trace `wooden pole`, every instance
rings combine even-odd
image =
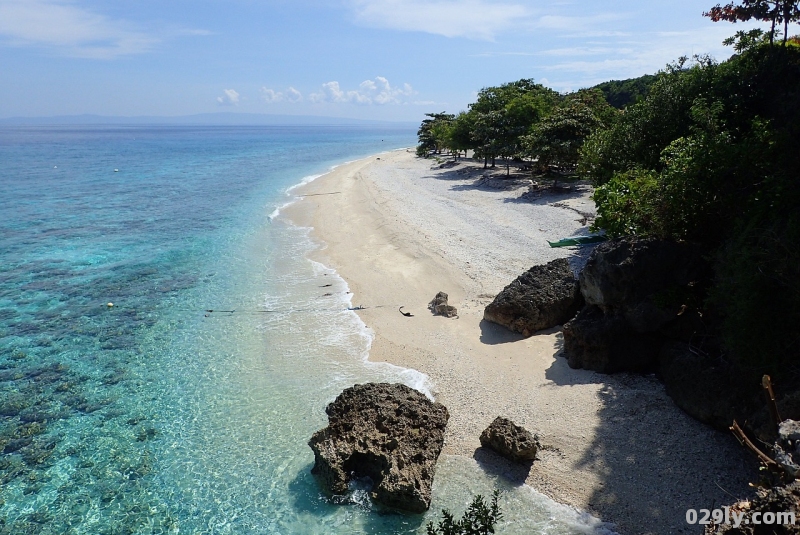
[[[762,386],[764,390],[772,421],[776,432],[777,432],[779,425],[782,420],[779,414],[774,393],[771,382],[771,379],[769,375],[764,375],[762,378]]]

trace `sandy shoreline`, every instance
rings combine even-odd
[[[558,329],[525,339],[482,321],[483,309],[503,287],[531,266],[566,256],[576,268],[584,261],[570,250],[549,248],[547,241],[587,232],[584,215],[594,209],[587,190],[530,200],[519,198],[525,189],[495,189],[503,182],[491,180],[476,185],[484,171],[472,163],[432,169],[436,161],[419,159],[405,150],[377,155],[344,165],[293,192],[310,196],[287,208],[283,215],[298,224],[313,227],[313,236],[325,246],[313,257],[340,272],[354,294],[353,304],[367,307],[358,314],[376,334],[369,358],[423,371],[434,381],[437,398],[451,411],[444,453],[473,457],[488,470],[500,472],[518,483],[524,482],[556,500],[586,510],[615,525],[621,533],[698,533],[697,527],[685,524],[686,509],[711,508],[746,494],[755,464],[729,435],[709,430],[674,407],[656,378],[624,375],[607,376],[569,368],[557,354],[562,340]],[[479,449],[479,433],[500,414],[539,434],[545,449],[528,474],[510,466]],[[460,313],[457,319],[436,318],[427,309],[427,304],[439,290],[447,292]],[[397,311],[401,305],[415,317],[406,318]]]

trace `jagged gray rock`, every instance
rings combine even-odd
[[[457,308],[448,304],[448,294],[440,291],[429,304],[429,308],[435,315],[439,315],[450,318],[457,316]]]
[[[429,508],[436,462],[443,446],[445,429],[449,416],[447,409],[440,403],[432,402],[421,393],[402,384],[368,383],[354,386],[343,391],[326,409],[329,420],[329,426],[316,432],[308,443],[315,455],[315,464],[312,470],[326,490],[335,495],[346,494],[350,480],[369,477],[373,483],[371,494],[373,501],[392,508],[414,512],[423,512]]]
[[[480,435],[481,446],[491,449],[506,458],[514,462],[533,461],[540,446],[537,436],[531,433],[524,428],[515,424],[511,420],[498,416]]]
[[[574,316],[583,304],[578,282],[566,259],[556,259],[544,265],[533,266],[503,289],[485,309],[484,314],[485,320],[502,325],[525,336],[531,336],[537,331],[560,325]]]

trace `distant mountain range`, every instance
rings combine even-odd
[[[414,122],[383,121],[321,116],[277,115],[222,112],[224,113],[210,113],[180,116],[140,116],[126,117],[122,116],[78,115],[42,117],[22,117],[0,118],[0,125],[199,125],[227,125],[231,126],[240,125],[286,126],[295,125],[299,126],[308,125],[334,126],[338,125],[371,126],[419,126]]]

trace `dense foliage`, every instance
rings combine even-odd
[[[644,75],[637,78],[622,80],[613,80],[596,85],[594,88],[601,91],[610,105],[618,109],[622,109],[626,107],[630,104],[638,102],[646,96],[652,83],[657,79],[656,75]]]
[[[443,519],[435,526],[431,521],[427,526],[427,535],[486,535],[495,533],[494,527],[496,523],[502,516],[498,503],[499,492],[495,489],[491,503],[487,504],[481,495],[476,496],[460,520],[455,520],[454,516],[447,510],[442,510]]]
[[[660,74],[644,100],[627,108],[626,113],[608,129],[597,131],[588,138],[582,150],[579,171],[598,185],[595,195],[598,211],[595,227],[612,235],[638,234],[703,243],[714,260],[716,275],[707,304],[720,313],[723,350],[743,366],[758,371],[794,371],[798,351],[800,312],[800,140],[800,48],[771,46],[751,42],[737,55],[720,64],[703,57],[690,66],[683,59]]]
[[[454,116],[445,113],[427,114],[418,132],[419,142],[416,154],[423,156],[447,149],[455,157],[463,151],[472,150],[475,157],[484,160],[484,166],[495,166],[497,157],[505,158],[507,170],[509,161],[516,158],[531,158],[537,160],[543,171],[552,168],[573,170],[576,166],[578,151],[585,137],[599,127],[608,125],[616,118],[617,112],[608,104],[599,90],[585,90],[564,96],[529,79],[524,79],[496,87],[483,88],[479,93],[476,102],[469,105],[469,110]]]

